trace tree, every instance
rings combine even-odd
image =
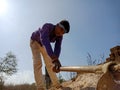
[[[100,55],[100,59],[96,60],[98,59],[93,59],[90,53],[87,53],[87,61],[88,65],[94,65],[103,63],[105,61],[105,57],[104,54],[102,54]]]
[[[74,81],[77,75],[77,72],[67,72],[66,75],[67,73],[67,78],[65,79],[69,80],[73,80]]]
[[[60,73],[58,75],[59,82],[61,83],[65,81]]]
[[[9,75],[11,75],[17,72],[17,68],[16,67],[17,65],[17,61],[16,57],[12,52],[8,52],[4,58],[0,58],[0,90],[2,90],[4,83],[4,74]]]

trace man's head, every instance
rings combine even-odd
[[[70,25],[68,21],[67,20],[63,20],[61,21],[56,25],[55,32],[56,36],[62,36],[64,34],[69,32],[70,30]]]

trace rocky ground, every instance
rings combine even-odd
[[[77,76],[73,79],[62,83],[62,86],[67,88],[63,89],[57,89],[60,90],[95,90],[97,85],[97,83],[99,79],[101,76],[101,74],[87,73],[81,74],[83,73],[79,74],[81,73],[77,74]],[[53,89],[48,89],[51,90]]]
[[[84,73],[86,74],[78,74],[75,79],[62,83],[63,86],[71,88],[68,90],[95,90],[95,89],[97,85],[97,83],[99,79],[101,76],[100,74],[86,73],[88,74]]]

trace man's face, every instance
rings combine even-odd
[[[58,36],[63,36],[63,35],[65,32],[63,28],[58,25],[57,25],[55,29],[55,35]]]

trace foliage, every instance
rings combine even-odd
[[[70,79],[73,80],[76,76],[77,73],[75,72],[70,72]]]
[[[103,58],[105,57],[104,54],[102,54],[100,55],[100,59],[96,60],[98,59],[93,59],[90,53],[87,53],[87,61],[88,65],[94,65],[103,63],[105,59]]]
[[[59,72],[58,78],[60,83],[61,83],[65,81],[60,73]]]
[[[15,55],[14,55],[10,52],[8,52],[4,58],[0,58],[1,59],[0,62],[0,73],[4,73],[8,75],[11,75],[17,72],[17,67],[16,69],[17,64],[17,60]]]
[[[76,78],[77,74],[77,72],[67,72],[67,80],[74,80]]]
[[[4,58],[0,58],[0,90],[3,90],[4,82],[4,74],[9,75],[11,75],[17,72],[17,67],[16,69],[17,64],[17,60],[15,55],[13,54],[11,53],[13,52],[8,52]]]

